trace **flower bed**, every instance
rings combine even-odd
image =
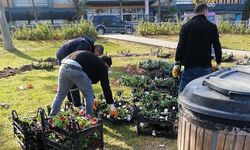
[[[122,76],[120,82],[121,84],[125,86],[138,87],[140,88],[145,87],[151,84],[151,80],[150,77],[142,75],[143,76]]]
[[[233,61],[233,56],[234,58],[233,53],[229,54],[227,53],[223,53],[222,56],[222,62],[229,62]]]
[[[178,95],[178,90],[179,82],[176,80],[172,78],[158,78],[156,77],[152,82],[152,83],[156,89],[158,89],[162,91],[163,92],[169,93],[171,95],[175,97],[179,96]]]
[[[89,115],[85,116],[82,110],[81,112],[74,110],[70,109],[67,111],[61,112],[57,115],[55,117],[51,118],[46,117],[45,113],[42,113],[43,125],[43,130],[48,132],[44,136],[44,141],[46,146],[50,149],[67,149],[71,150],[92,149],[97,149],[95,148],[103,149],[103,127],[101,118],[91,118]]]
[[[138,67],[149,71],[155,70],[162,69],[164,68],[168,70],[170,68],[170,64],[165,61],[159,60],[153,60],[149,59],[138,63]]]
[[[110,111],[109,107],[107,107],[107,105],[103,95],[99,95],[98,102],[99,104],[97,112],[101,112],[99,113],[103,114],[103,118],[105,121],[114,125],[118,125],[126,123],[129,123],[133,121],[134,112],[133,107],[132,103],[131,105],[132,100],[129,98],[124,96],[123,91],[118,91],[115,96],[114,99],[114,104],[117,109],[119,113],[117,118],[115,118],[111,117],[109,113]]]
[[[42,138],[43,134],[42,125],[41,126],[41,121],[38,114],[36,115],[38,116],[32,118],[20,117],[18,116],[16,111],[14,109],[12,112],[12,123],[14,131],[14,136],[15,134],[16,139],[20,145],[22,149],[31,150],[37,150],[44,149],[44,146]],[[40,109],[39,108],[37,112],[39,112]]]
[[[177,120],[178,107],[177,98],[170,95],[166,93],[162,93],[158,91],[149,91],[151,92],[146,91],[146,92],[141,93],[141,95],[134,98],[134,106],[137,118],[137,134],[140,135],[166,136],[170,136],[175,137],[177,134],[177,128],[176,124]],[[136,93],[135,90],[134,93]]]
[[[32,62],[32,68],[37,69],[49,69],[47,70],[53,69],[54,65],[52,63],[48,62]]]

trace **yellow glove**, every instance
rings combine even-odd
[[[95,112],[97,109],[99,104],[98,101],[95,100],[94,102],[93,109]]]
[[[178,77],[180,73],[181,66],[179,64],[175,64],[172,71],[172,75],[174,78],[178,78]]]
[[[118,112],[116,108],[115,109],[114,104],[111,104],[110,107],[110,117],[117,118],[118,116]]]

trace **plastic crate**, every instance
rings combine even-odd
[[[149,116],[144,116],[141,114],[139,109],[135,107],[136,112],[135,110],[137,120],[136,123],[137,129],[137,133],[138,137],[140,135],[152,136],[161,137],[175,138],[177,137],[178,123],[177,125],[178,119],[178,110],[177,103],[172,105],[175,107],[177,108],[175,110],[171,110],[168,114],[166,114],[164,118],[154,118]],[[165,118],[166,116],[167,118],[166,120]],[[170,111],[170,108],[169,109]]]
[[[43,132],[42,128],[38,128],[32,127],[31,126],[28,122],[22,121],[19,117],[16,111],[17,110],[12,110],[12,122],[14,133],[14,135],[16,139],[20,145],[22,149],[29,150],[41,150],[45,149],[42,136],[43,136]],[[41,109],[40,107],[37,112],[37,116],[29,119],[38,119],[38,114]]]
[[[103,149],[104,145],[103,138],[103,125],[101,117],[99,117],[98,122],[97,124],[93,126],[83,130],[78,130],[79,126],[77,122],[71,122],[71,124],[72,128],[69,128],[65,129],[54,126],[47,120],[51,119],[52,118],[48,118],[44,112],[42,113],[41,114],[43,130],[47,133],[44,136],[44,142],[47,148],[47,149],[60,150],[75,150],[92,149],[90,150],[97,149]],[[54,139],[51,138],[51,135],[55,135],[64,137],[64,140],[60,140]],[[89,139],[89,143],[88,143],[83,146],[81,139]],[[97,136],[98,138],[92,141],[91,142],[93,136]]]

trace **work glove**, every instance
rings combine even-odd
[[[176,62],[174,65],[174,66],[172,70],[172,75],[174,78],[178,78],[180,74],[180,72],[181,66],[179,62]]]
[[[114,105],[115,104],[110,104],[110,117],[117,118],[118,116],[118,112]]]
[[[93,109],[95,112],[98,108],[98,104],[99,105],[98,101],[94,100]]]
[[[214,61],[212,61],[212,67],[211,68],[212,72],[214,72],[221,69],[221,64],[218,64]]]

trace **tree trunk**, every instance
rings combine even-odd
[[[159,22],[161,22],[161,2],[162,1],[158,0],[158,11],[157,15],[158,13],[157,20]]]
[[[34,0],[32,0],[32,7],[35,20],[36,23],[38,23],[38,15],[37,8],[35,4]]]
[[[14,50],[15,48],[12,41],[11,36],[7,22],[4,9],[2,3],[2,1],[0,1],[0,22],[1,32],[3,39],[4,44],[4,48],[8,50]]]
[[[120,17],[123,21],[123,16],[122,3],[123,0],[120,0]]]

